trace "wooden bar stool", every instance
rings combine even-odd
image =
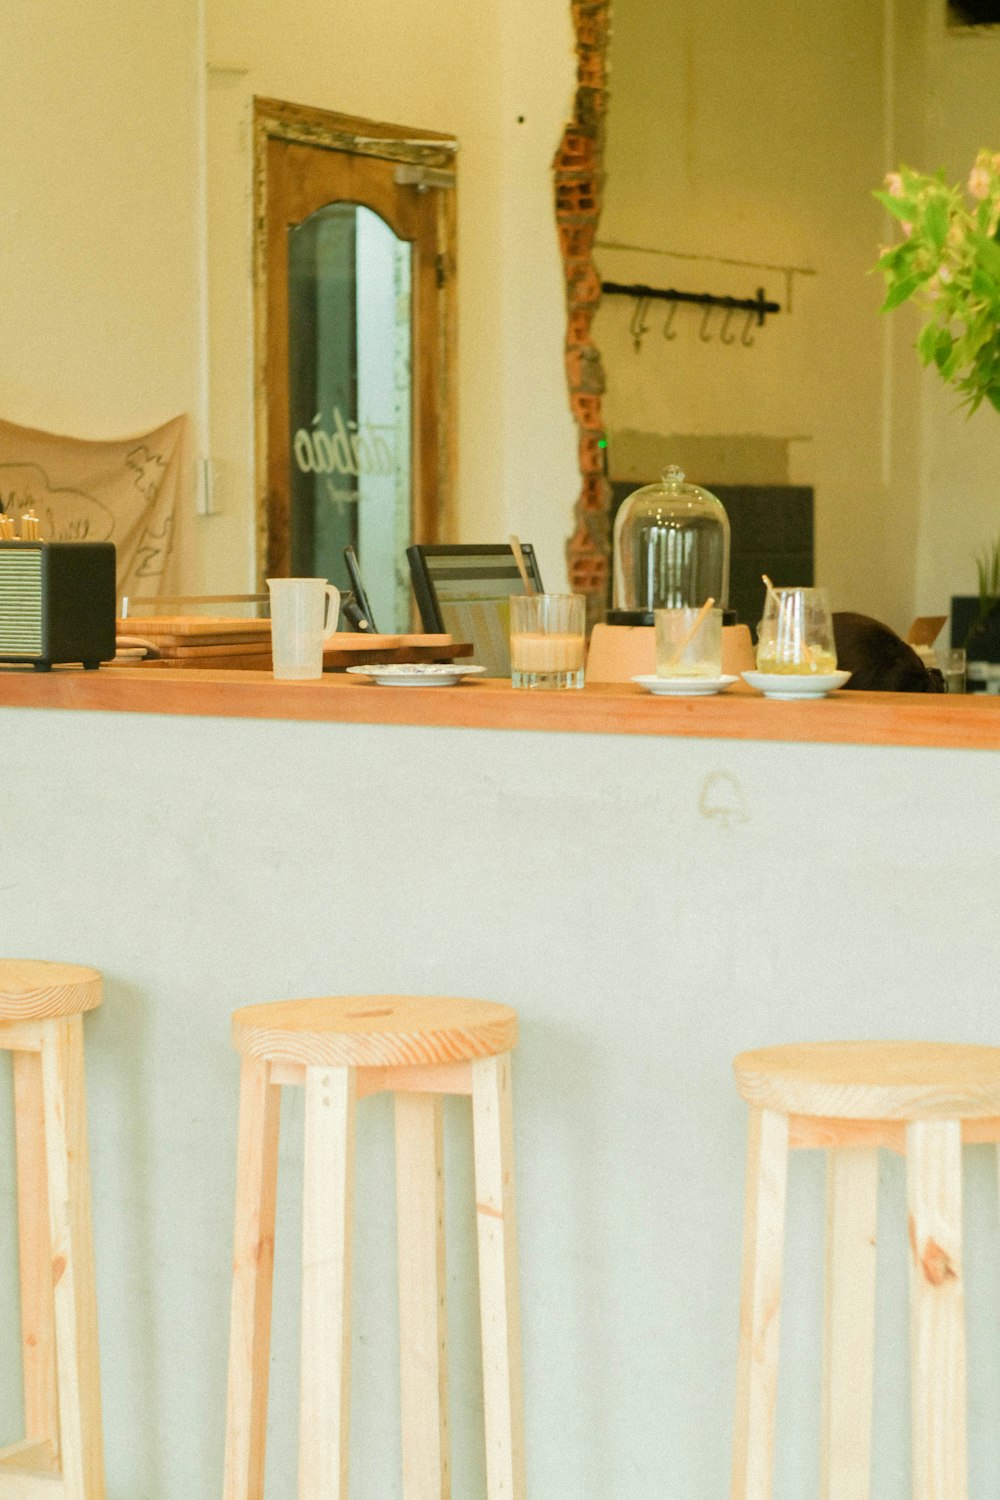
[[[245,1007],[233,1015],[233,1043],[242,1056],[224,1495],[227,1500],[262,1500],[264,1480],[271,1299],[281,1084],[304,1086],[304,1183],[299,1471],[298,1500],[347,1500],[351,1260],[355,1099],[385,1089],[395,1094],[403,1477],[405,1500],[447,1500],[450,1494],[446,1378],[442,1094],[472,1094],[488,1500],[523,1500],[525,1493],[509,1054],[516,1040],[517,1014],[507,1007],[485,1001],[388,995],[295,1000]]]
[[[771,1493],[787,1160],[790,1147],[827,1150],[826,1269],[820,1500],[867,1500],[870,1489],[878,1147],[906,1154],[910,1257],[913,1494],[916,1500],[967,1500],[966,1387],[961,1218],[961,1144],[1000,1141],[1000,1047],[894,1042],[798,1044],[743,1053],[733,1063],[739,1091],[750,1107],[732,1500],[766,1500]]]
[[[42,1500],[103,1500],[104,1483],[95,1285],[86,1122],[82,1013],[101,1005],[102,976],[91,968],[36,961],[0,960],[0,1049],[12,1052],[13,1063],[25,1434],[23,1440],[0,1450],[0,1500]]]

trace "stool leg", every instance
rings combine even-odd
[[[102,1500],[104,1489],[96,1304],[87,1141],[82,1016],[47,1023],[42,1034],[41,1059],[53,1283],[57,1381],[61,1431],[60,1454],[64,1500]]]
[[[305,1068],[305,1116],[301,1373],[299,1459],[299,1500],[347,1500],[348,1475],[351,1258],[353,1215],[355,1073],[353,1068]]]
[[[244,1056],[241,1067],[225,1458],[224,1500],[262,1500],[264,1482],[276,1198],[281,1089],[270,1082],[270,1063]]]
[[[907,1182],[911,1254],[910,1290],[911,1323],[913,1484],[914,1500],[967,1500],[965,1353],[962,1259],[961,1191],[961,1127],[958,1121],[917,1121],[907,1126]]]
[[[442,1097],[418,1093],[396,1093],[395,1102],[398,1260],[400,1324],[403,1500],[448,1500],[451,1494],[447,1402],[446,1305]]]
[[[40,1052],[19,1051],[12,1053],[14,1085],[19,1249],[25,1442],[38,1446],[36,1452],[42,1467],[58,1467],[59,1429],[56,1371],[51,1235],[49,1225],[42,1068]]]
[[[514,1186],[513,1135],[510,1075],[510,1053],[475,1061],[472,1068],[474,1149],[482,1339],[488,1500],[523,1500],[526,1494]]]
[[[878,1170],[878,1153],[876,1148],[831,1149],[827,1155],[827,1200],[823,1392],[820,1500],[868,1500],[870,1493]]]
[[[779,1332],[789,1129],[787,1116],[753,1107],[749,1111],[746,1191],[732,1491],[733,1500],[767,1500],[771,1493],[779,1343]]]

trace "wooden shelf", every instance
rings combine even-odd
[[[503,730],[614,734],[1000,750],[1000,695],[951,696],[842,692],[820,701],[770,702],[740,685],[717,697],[685,699],[654,697],[632,684],[593,684],[580,691],[537,693],[513,689],[507,679],[476,679],[451,688],[392,688],[332,673],[315,682],[277,682],[267,672],[206,670],[177,672],[153,663],[137,668],[110,668],[91,673],[65,666],[43,674],[24,667],[0,667],[0,706],[426,726]]]

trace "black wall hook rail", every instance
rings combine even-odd
[[[780,303],[766,300],[763,288],[758,288],[755,298],[738,298],[705,293],[694,293],[671,289],[654,288],[643,284],[623,284],[609,281],[601,283],[601,289],[604,294],[629,296],[638,299],[655,299],[678,303],[686,303],[732,310],[742,310],[755,314],[759,326],[763,325],[767,315],[781,312]]]

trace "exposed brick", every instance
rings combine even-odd
[[[581,510],[588,514],[606,512],[610,496],[610,486],[602,472],[584,476],[584,481],[580,496],[579,503]]]
[[[573,303],[597,303],[601,295],[601,286],[599,277],[593,263],[589,258],[570,259],[565,262],[565,273],[570,298]]]
[[[601,431],[601,400],[599,395],[576,391],[571,394],[570,399],[571,410],[575,419],[581,427],[589,431]]]
[[[603,474],[605,450],[599,446],[603,433],[599,430],[585,430],[581,432],[578,447],[581,474],[585,476],[593,474]]]
[[[590,305],[571,305],[567,328],[567,344],[572,345],[585,345],[589,339],[591,325],[596,309],[596,304]]]
[[[592,217],[579,223],[561,217],[558,224],[558,230],[560,245],[563,255],[568,258],[589,256],[595,236],[596,225]]]
[[[580,55],[577,73],[579,85],[594,89],[604,89],[606,82],[606,67],[604,57],[597,51],[591,51]]]
[[[567,311],[565,366],[571,408],[579,433],[579,462],[582,484],[576,507],[576,526],[566,548],[570,585],[587,596],[588,626],[603,616],[606,607],[609,574],[610,486],[606,477],[601,404],[605,384],[600,355],[591,338],[592,319],[600,298],[600,279],[591,257],[602,200],[604,131],[607,102],[607,55],[611,16],[611,0],[572,0],[572,16],[576,34],[577,80],[572,119],[566,127],[553,164],[558,235],[566,285]]]

